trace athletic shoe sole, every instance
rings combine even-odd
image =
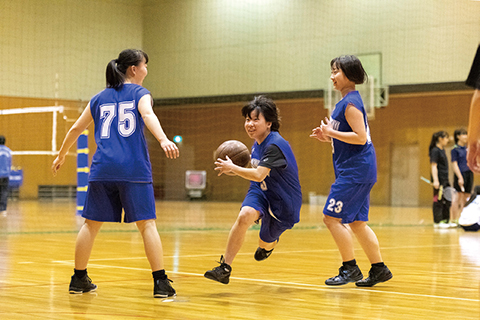
[[[391,273],[384,278],[380,280],[375,281],[374,283],[364,284],[356,282],[356,286],[361,287],[371,287],[379,283],[385,282],[393,278],[393,274]]]
[[[95,287],[96,288],[86,291],[81,290],[83,289],[69,289],[69,293],[72,294],[79,294],[91,292],[95,292],[97,288]]]
[[[229,278],[228,278],[225,280],[220,280],[216,278],[213,276],[211,276],[207,274],[205,274],[204,277],[211,280],[224,284],[228,284],[229,282]]]
[[[154,298],[163,298],[176,297],[176,294],[171,295],[165,294],[154,294]]]
[[[349,283],[358,281],[363,279],[363,275],[359,275],[358,277],[354,278],[346,282],[329,283],[327,283],[328,279],[325,282],[326,285],[331,286],[337,286],[344,285]]]

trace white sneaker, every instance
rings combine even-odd
[[[439,223],[434,223],[434,228],[445,229],[450,228],[450,224],[449,223],[441,222]]]
[[[6,210],[4,211],[0,211],[0,216],[7,216],[7,211]]]

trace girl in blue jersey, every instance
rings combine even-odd
[[[263,96],[259,96],[242,108],[242,114],[245,118],[245,129],[249,137],[255,140],[252,148],[251,159],[252,168],[244,168],[233,164],[229,157],[225,160],[219,159],[214,163],[219,174],[236,175],[251,181],[250,187],[244,200],[238,217],[229,234],[225,255],[220,258],[220,265],[205,273],[205,277],[225,284],[229,283],[232,262],[243,244],[246,232],[252,224],[261,220],[261,226],[259,236],[259,246],[253,256],[257,261],[261,261],[269,257],[283,232],[293,227],[299,220],[299,215],[302,202],[302,196],[298,176],[298,170],[295,157],[289,144],[278,132],[280,124],[279,120],[278,109],[273,101]]]
[[[455,144],[451,152],[451,159],[454,176],[454,181],[453,185],[457,193],[452,202],[451,210],[450,225],[455,227],[458,226],[458,221],[465,204],[470,196],[472,191],[474,176],[467,164],[467,150],[466,146],[468,139],[467,131],[462,128],[454,131],[454,138]]]
[[[66,135],[57,157],[51,166],[54,176],[63,164],[68,151],[83,131],[94,121],[97,148],[92,160],[87,194],[83,214],[85,221],[77,236],[75,251],[75,267],[69,289],[70,293],[82,293],[96,290],[97,286],[88,277],[86,269],[95,238],[104,222],[121,222],[122,208],[125,213],[124,222],[135,222],[143,238],[146,255],[150,264],[154,280],[154,298],[164,298],[176,294],[165,272],[163,262],[163,250],[160,237],[156,228],[155,201],[153,191],[151,166],[146,142],[143,130],[145,125],[159,142],[167,157],[172,159],[179,156],[179,151],[176,145],[167,138],[152,108],[153,102],[150,92],[141,86],[147,74],[148,55],[140,50],[128,49],[121,52],[117,58],[109,62],[106,69],[107,88],[93,97],[81,115]]]
[[[324,222],[331,233],[339,249],[343,262],[338,275],[326,280],[326,285],[342,285],[352,282],[361,287],[369,287],[392,278],[391,272],[383,262],[380,252],[379,245],[376,235],[367,224],[368,218],[370,191],[377,179],[376,157],[375,150],[371,141],[366,112],[359,92],[355,90],[355,85],[363,83],[366,79],[366,73],[358,58],[354,56],[349,55],[337,57],[331,61],[331,78],[334,88],[342,93],[342,98],[336,105],[329,120],[327,117],[320,127],[314,128],[310,136],[324,142],[332,142],[334,171],[336,179],[332,186],[323,211],[324,215]],[[371,264],[368,278],[364,279],[362,273],[356,263],[354,252],[353,239],[348,229],[345,225],[349,225],[361,245]]]

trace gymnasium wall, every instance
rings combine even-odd
[[[418,148],[418,160],[415,168],[402,165],[403,174],[412,169],[419,173],[406,181],[408,187],[419,191],[407,196],[416,198],[405,204],[414,203],[418,206],[431,206],[431,187],[420,180],[420,175],[430,178],[430,167],[428,149],[432,134],[440,130],[447,130],[452,136],[455,129],[468,126],[469,103],[472,95],[472,90],[461,91],[413,94],[398,94],[390,96],[390,103],[388,107],[376,109],[375,118],[369,121],[373,142],[377,151],[378,181],[371,193],[371,202],[376,205],[390,205],[392,201],[392,172],[397,168],[392,168],[392,150],[397,147],[414,146]],[[166,159],[158,144],[151,138],[150,150],[157,181],[166,181],[166,175],[180,182],[175,193],[166,194],[165,199],[187,199],[182,186],[185,170],[207,170],[207,185],[206,196],[208,200],[225,201],[232,200],[241,201],[248,187],[246,180],[236,177],[218,176],[213,169],[213,152],[223,141],[233,139],[240,140],[250,147],[252,142],[245,133],[241,112],[242,102],[241,103],[192,105],[154,108],[166,131],[172,136],[178,134],[183,136],[183,142],[179,145],[182,159],[184,150],[190,153],[187,163],[172,165],[172,160]],[[334,178],[331,156],[331,146],[327,143],[321,143],[309,137],[310,132],[328,114],[322,99],[277,100],[282,120],[280,133],[290,142],[298,163],[300,180],[305,202],[307,202],[309,192],[314,192],[318,195],[327,195]],[[401,160],[408,160],[406,154]]]
[[[62,122],[62,114],[57,129],[57,144],[59,148],[66,133],[92,96],[105,87],[105,69],[108,62],[116,57],[120,51],[128,47],[141,48],[143,40],[143,0],[0,0],[0,54],[3,58],[2,71],[4,76],[0,78],[0,109],[35,107],[62,105],[74,109],[65,113],[70,119]],[[51,150],[52,113],[17,116],[0,116],[0,134],[5,135],[7,139],[7,145],[14,151],[36,150],[45,151]],[[51,174],[50,168],[54,157],[47,155],[21,155],[13,157],[13,165],[23,169],[24,182],[19,195],[21,199],[37,199],[39,185],[76,185],[76,163],[74,146],[64,166],[55,178]],[[93,134],[90,134],[90,159],[95,149]]]
[[[238,177],[217,176],[213,169],[213,152],[220,143],[228,139],[240,140],[250,147],[252,142],[245,133],[240,112],[243,103],[226,103],[220,104],[161,107],[154,108],[166,132],[171,137],[176,134],[182,135],[183,141],[179,146],[182,156],[176,160],[167,159],[154,138],[147,132],[156,189],[160,199],[187,199],[184,187],[184,170],[207,170],[207,182],[206,199],[221,201],[240,201],[248,187],[248,182]],[[468,108],[472,92],[468,90],[442,93],[402,94],[390,96],[390,106],[376,110],[375,119],[369,121],[378,160],[378,182],[372,191],[371,200],[375,205],[390,205],[392,148],[397,145],[407,145],[418,144],[420,152],[419,169],[421,175],[429,178],[428,146],[433,132],[446,129],[451,135],[457,127],[466,127],[468,120]],[[323,98],[313,99],[281,100],[277,102],[282,117],[281,134],[290,142],[297,158],[304,199],[308,202],[308,192],[314,192],[321,195],[328,194],[329,188],[334,179],[331,158],[331,146],[326,143],[320,143],[308,137],[311,130],[328,113],[323,107]],[[76,181],[76,161],[73,153],[55,178],[49,170],[54,157],[45,155],[23,155],[13,157],[13,164],[23,168],[25,185],[20,189],[20,198],[25,199],[37,198],[38,185],[74,185]],[[34,149],[48,149],[51,135],[51,114],[41,116],[41,124],[38,115],[22,119],[21,124],[8,124],[0,120],[1,131],[7,138],[7,144],[17,150]],[[0,97],[0,109],[7,109],[11,106],[24,107],[54,105],[55,101],[44,99]],[[57,140],[60,144],[73,120],[85,106],[84,102],[61,100],[59,104],[79,111],[69,111],[70,121],[65,121],[58,126]],[[422,206],[430,205],[431,188],[416,178],[412,183],[418,184],[418,204]],[[30,142],[38,136],[44,136],[43,146]],[[96,148],[91,133],[89,144],[91,156]],[[88,130],[93,133],[93,125]]]
[[[128,47],[142,47],[143,41],[142,33],[143,29],[142,0],[0,0],[0,55],[3,61],[2,71],[6,76],[0,78],[0,96],[6,96],[77,100],[88,100],[105,86],[105,69],[108,62],[117,57],[119,52]]]
[[[287,0],[91,0],[0,0],[0,53],[4,60],[2,71],[10,76],[0,78],[0,95],[7,96],[87,100],[105,85],[104,75],[106,63],[127,47],[139,47],[145,49],[151,57],[149,65],[150,73],[145,82],[155,98],[209,96],[243,93],[308,90],[326,88],[329,76],[329,61],[335,56],[347,53],[358,54],[381,53],[383,62],[381,68],[383,83],[389,85],[463,81],[480,38],[480,2],[471,0],[382,1],[312,0],[293,1]]]
[[[182,1],[170,0],[158,1],[145,1],[144,48],[153,56],[149,65],[150,74],[145,83],[152,91],[155,98],[209,96],[264,92],[275,92],[326,89],[330,74],[329,61],[340,54],[359,54],[381,53],[383,62],[380,73],[384,84],[390,85],[464,81],[480,39],[480,1],[454,0],[395,1],[373,0],[354,1],[344,0],[260,0],[211,0],[207,1],[187,0]]]
[[[379,180],[372,193],[372,203],[383,206],[392,203],[392,172],[400,171],[392,167],[392,153],[396,146],[418,145],[418,170],[421,175],[429,176],[427,149],[433,132],[444,129],[452,133],[455,128],[467,125],[470,90],[416,91],[414,86],[435,83],[454,83],[464,81],[480,38],[480,2],[469,0],[439,0],[389,2],[378,0],[353,1],[341,0],[313,1],[257,0],[84,0],[0,0],[0,53],[4,59],[2,70],[6,76],[0,78],[0,109],[52,105],[64,105],[81,110],[93,94],[105,87],[105,65],[125,47],[144,48],[150,56],[149,74],[144,83],[156,99],[203,97],[262,92],[290,92],[325,89],[328,84],[330,59],[344,53],[362,54],[381,53],[383,62],[381,67],[382,83],[391,86],[414,85],[401,94],[391,94],[389,107],[377,110],[375,119],[370,124],[378,158]],[[215,175],[213,171],[213,150],[225,139],[237,139],[251,145],[244,131],[240,110],[243,102],[156,106],[156,111],[168,135],[183,134],[184,141],[180,148],[183,156],[176,160],[166,160],[156,142],[149,138],[157,195],[164,199],[185,199],[183,168],[207,170],[209,182],[207,189],[207,199],[227,201],[241,199],[249,183],[242,179]],[[299,163],[301,181],[306,201],[309,192],[326,195],[333,178],[330,145],[313,142],[308,136],[311,130],[327,114],[320,97],[277,101],[283,117],[281,132],[291,143]],[[72,157],[55,179],[50,172],[52,156],[17,156],[13,163],[24,168],[25,182],[20,195],[24,199],[36,198],[39,184],[76,184],[75,162]],[[49,118],[28,119],[4,125],[0,118],[0,134],[7,135],[7,144],[14,150],[25,150],[27,138],[23,128],[35,128],[36,138],[51,139]],[[430,205],[430,186],[418,184],[418,205]],[[66,122],[57,135],[60,144],[69,126]],[[41,143],[34,147],[48,148]]]

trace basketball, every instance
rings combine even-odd
[[[218,158],[225,160],[227,155],[231,159],[234,164],[243,167],[247,167],[250,162],[250,154],[249,150],[246,145],[239,141],[235,140],[229,140],[222,143],[217,149],[214,154],[214,161]]]

